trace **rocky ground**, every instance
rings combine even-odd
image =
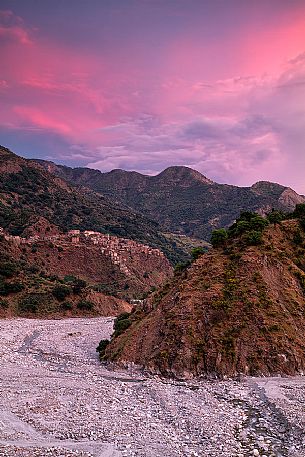
[[[238,382],[232,381],[212,382],[195,380],[187,382],[167,381],[130,372],[110,371],[100,365],[95,350],[100,339],[110,337],[113,321],[107,317],[93,319],[35,320],[17,319],[0,321],[0,456],[41,457],[55,456],[104,457],[135,456],[158,457],[192,456],[209,457],[262,456],[305,457],[305,377],[293,378],[250,378]]]

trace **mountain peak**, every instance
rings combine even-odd
[[[189,180],[194,181],[194,180],[205,184],[213,184],[213,181],[209,179],[203,175],[199,172],[189,167],[183,166],[170,166],[164,170],[155,177],[160,178],[164,178],[172,180],[187,181]]]

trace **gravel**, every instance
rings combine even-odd
[[[192,457],[248,457],[252,456],[283,457],[305,457],[305,378],[247,378],[240,381],[172,381],[146,376],[135,370],[115,371],[108,369],[100,364],[95,349],[101,339],[109,338],[112,331],[113,320],[109,318],[82,319],[38,320],[17,319],[0,321],[0,353],[1,361],[0,384],[0,456],[41,457],[59,456],[70,457],[118,457],[126,456],[167,457],[183,456]]]

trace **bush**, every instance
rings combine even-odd
[[[9,304],[7,300],[1,299],[0,300],[0,308],[7,309],[9,306]]]
[[[262,231],[269,224],[268,220],[255,213],[247,212],[242,212],[239,217],[236,221],[229,229],[229,236],[235,236],[255,230],[258,231]]]
[[[29,273],[35,274],[39,272],[40,271],[38,266],[34,265],[29,265],[27,269]]]
[[[38,311],[41,300],[40,300],[39,296],[30,294],[19,302],[18,307],[19,312],[24,313],[35,313]]]
[[[257,215],[251,219],[250,224],[250,229],[257,230],[261,230],[261,231],[269,224],[268,220],[258,215]]]
[[[73,308],[73,304],[70,302],[64,301],[66,302],[63,302],[61,306],[63,310],[67,310],[66,311],[74,309]]]
[[[77,308],[81,310],[92,311],[94,307],[94,303],[93,303],[90,301],[85,300],[81,300],[81,301],[77,303]]]
[[[234,229],[234,235],[238,235],[250,230],[251,224],[250,226],[250,222],[243,220],[236,222]]]
[[[202,247],[196,247],[191,250],[191,252],[192,260],[194,261],[198,259],[201,255],[202,255],[207,251]]]
[[[78,278],[77,280],[76,278],[73,284],[73,293],[78,294],[84,289],[87,285],[86,281],[83,280]]]
[[[186,270],[190,265],[190,261],[185,261],[187,262],[180,262],[175,265],[174,269],[174,273],[180,273]]]
[[[78,279],[73,275],[65,275],[63,281],[66,283],[72,283],[76,281],[74,280]]]
[[[1,283],[0,281],[0,295],[5,296],[10,294],[11,293],[16,293],[21,291],[24,289],[24,285],[23,284],[18,282],[12,283],[6,283],[2,281]]]
[[[58,285],[53,288],[52,293],[55,298],[61,301],[71,294],[71,289],[68,287],[64,285]]]
[[[110,342],[109,340],[105,339],[100,341],[98,347],[97,345],[96,351],[100,353],[99,354],[100,359],[104,358],[105,354],[105,351]]]
[[[130,313],[126,312],[124,312],[115,319],[114,324],[114,335],[115,337],[120,335],[121,334],[128,328],[129,328],[132,323],[132,321],[128,318],[130,317]]]
[[[211,237],[211,243],[213,247],[218,247],[223,245],[227,239],[228,238],[228,234],[226,230],[224,229],[213,230]]]
[[[293,242],[297,245],[301,245],[303,242],[303,238],[300,231],[301,230],[297,230],[294,235],[293,240]]]
[[[305,205],[304,203],[302,204],[297,204],[295,209],[293,213],[292,213],[294,217],[299,218],[305,218]]]
[[[305,231],[305,217],[301,219],[300,220],[300,224],[301,228]]]
[[[15,264],[11,262],[2,262],[4,263],[0,263],[0,275],[5,276],[3,277],[9,278],[13,276],[17,273],[18,270],[16,264]]]
[[[281,211],[273,210],[267,215],[267,220],[271,223],[278,223],[285,219],[286,215]]]
[[[248,233],[247,234],[245,240],[248,245],[257,245],[261,244],[262,240],[262,233],[261,231],[253,230]]]

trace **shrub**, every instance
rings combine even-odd
[[[240,216],[232,226],[230,226],[229,231],[229,236],[236,236],[245,233],[247,233],[253,230],[262,231],[269,224],[268,220],[255,213],[247,212],[241,212]]]
[[[9,304],[7,300],[1,299],[0,300],[0,308],[7,309],[9,306]]]
[[[16,293],[22,291],[24,288],[23,284],[18,282],[12,283],[6,283],[2,281],[1,283],[0,281],[0,295],[5,296],[10,294],[11,293]]]
[[[67,310],[66,311],[74,309],[73,308],[73,304],[70,302],[64,301],[66,302],[63,302],[61,306],[63,310]]]
[[[297,245],[301,245],[303,241],[303,238],[301,234],[300,230],[297,230],[294,235],[293,240],[293,242]]]
[[[268,220],[258,215],[257,215],[251,219],[250,224],[250,229],[253,230],[261,230],[261,231],[269,224]]]
[[[41,301],[39,296],[31,294],[21,300],[18,304],[18,308],[19,312],[24,313],[35,313],[38,311],[39,307]]]
[[[100,359],[103,359],[105,355],[105,351],[110,342],[109,340],[105,339],[104,339],[100,341],[98,347],[97,345],[96,351],[100,353],[99,354]]]
[[[250,222],[243,220],[236,222],[234,229],[234,235],[238,235],[250,230],[251,227]]]
[[[72,283],[76,281],[74,280],[78,279],[73,275],[65,275],[63,280],[64,280],[65,283]]]
[[[59,277],[56,275],[50,275],[49,278],[50,281],[54,282],[59,280]]]
[[[78,294],[84,289],[87,285],[86,281],[83,280],[78,278],[77,280],[76,278],[73,284],[73,293]]]
[[[81,310],[92,311],[94,307],[94,303],[92,303],[91,301],[83,300],[82,300],[77,303],[77,308]]]
[[[267,216],[267,220],[271,223],[278,223],[285,219],[286,215],[281,211],[275,210],[273,209]]]
[[[126,312],[124,312],[115,319],[114,324],[114,335],[115,337],[120,335],[121,334],[128,328],[129,328],[132,323],[132,321],[128,318],[130,317],[130,313]]]
[[[57,299],[61,301],[65,299],[67,296],[71,294],[71,289],[68,287],[64,285],[57,285],[53,288],[52,292],[53,296]]]
[[[305,204],[303,203],[301,204],[297,204],[295,209],[293,213],[293,216],[297,218],[305,218]]]
[[[198,259],[201,255],[202,255],[207,251],[202,247],[196,247],[191,250],[191,252],[192,260],[194,261]]]
[[[224,244],[228,237],[228,234],[226,230],[224,229],[213,230],[211,237],[211,243],[213,247],[216,247],[221,246]]]
[[[305,217],[300,219],[300,224],[301,228],[305,231]]]
[[[190,263],[190,261],[185,261],[187,262],[180,262],[175,265],[174,269],[174,273],[180,273],[184,271],[189,267]]]
[[[39,272],[40,271],[38,266],[34,265],[30,265],[27,269],[29,273],[31,273],[35,274]]]
[[[247,234],[245,240],[248,245],[257,245],[261,244],[262,240],[262,235],[261,231],[255,230],[253,230],[248,233]]]
[[[18,270],[16,264],[15,264],[11,262],[4,262],[0,263],[0,275],[5,276],[3,277],[9,278],[15,275],[16,274]]]
[[[255,213],[248,211],[242,211],[237,221],[246,221],[250,222],[253,218],[257,216],[257,213]]]

